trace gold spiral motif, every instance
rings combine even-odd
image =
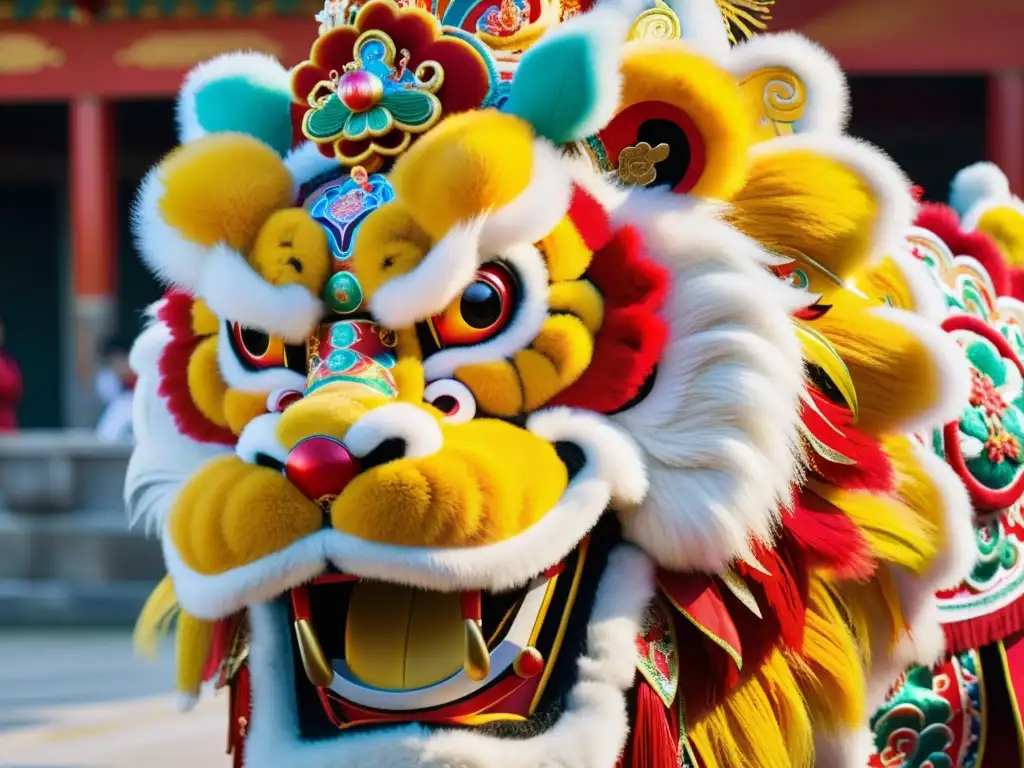
[[[770,119],[779,122],[796,122],[803,110],[806,100],[806,91],[803,82],[792,72],[785,71],[773,73],[773,77],[765,85],[763,93],[763,99]]]
[[[658,40],[670,40],[679,39],[681,35],[681,26],[677,16],[667,5],[659,1],[656,6],[641,13],[634,22],[630,30],[629,40],[651,39]]]

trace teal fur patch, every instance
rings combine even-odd
[[[284,157],[292,146],[292,128],[290,110],[290,93],[274,89],[241,75],[213,81],[201,87],[195,95],[195,111],[197,119],[202,128],[208,133],[227,132],[244,133],[259,139]]]
[[[508,100],[502,110],[525,120],[533,126],[537,134],[556,144],[565,144],[585,138],[602,97],[602,90],[608,88],[610,84],[602,81],[607,69],[601,62],[602,51],[599,39],[581,32],[576,34],[563,34],[547,42],[542,42],[525,54],[518,66],[512,83]]]

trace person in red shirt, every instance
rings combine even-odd
[[[0,431],[8,432],[18,430],[16,409],[20,402],[23,394],[23,380],[19,365],[13,357],[4,347],[4,325],[0,320]]]

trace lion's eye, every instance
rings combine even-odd
[[[424,400],[436,408],[444,414],[444,421],[452,423],[464,423],[473,419],[476,414],[476,401],[471,391],[462,383],[453,379],[440,379],[429,384],[424,391]]]
[[[441,347],[466,346],[480,343],[493,337],[506,328],[514,316],[519,300],[519,288],[515,277],[504,265],[492,263],[483,266],[478,272],[476,278],[449,307],[446,311],[431,321],[438,342]]]
[[[260,330],[244,326],[238,323],[230,323],[230,338],[232,347],[237,357],[247,369],[257,371],[280,367],[290,368],[304,374],[305,370],[305,347],[301,345],[286,345],[280,338],[273,337]]]

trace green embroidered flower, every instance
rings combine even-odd
[[[909,672],[903,686],[880,708],[871,721],[875,745],[882,764],[910,768],[953,768],[952,759],[944,752],[953,742],[954,734],[946,724],[952,715],[950,704],[934,691],[931,669],[917,666]]]
[[[959,425],[960,449],[968,469],[973,477],[984,486],[991,489],[1002,489],[1012,484],[1019,477],[1023,460],[1022,447],[1024,443],[1024,398],[1022,394],[1022,378],[1014,361],[1004,358],[996,346],[986,339],[972,335],[964,350],[971,367],[972,387],[969,405],[963,412]]]
[[[975,531],[978,559],[967,581],[972,587],[981,590],[997,576],[1001,570],[1010,570],[1016,565],[1018,558],[1018,549],[1011,537],[1005,536],[1000,519],[995,519],[978,526]]]

